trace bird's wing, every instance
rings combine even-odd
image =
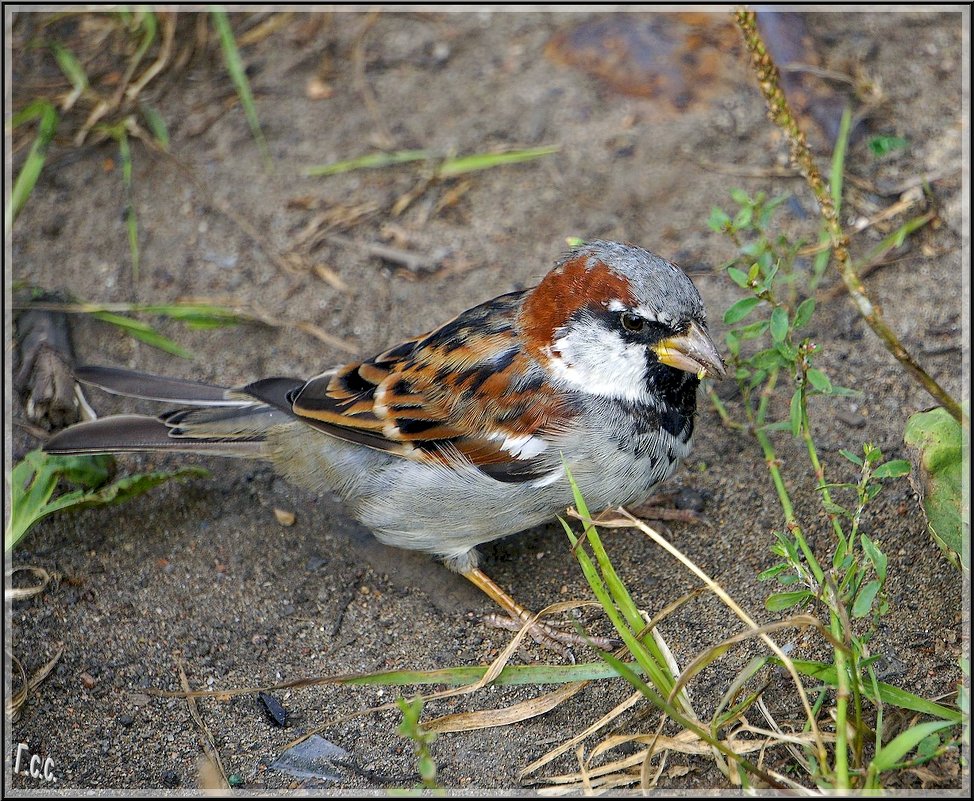
[[[303,421],[331,435],[419,461],[464,460],[501,481],[532,480],[548,472],[559,457],[550,452],[548,437],[562,426],[568,412],[563,398],[547,384],[540,366],[522,348],[515,331],[516,316],[523,293],[511,293],[475,307],[428,334],[407,341],[368,360],[352,363],[318,376],[301,385],[273,384],[273,378],[244,387],[244,392],[290,412]]]

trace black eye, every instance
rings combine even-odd
[[[641,317],[630,312],[623,312],[620,317],[621,323],[624,329],[631,332],[639,332],[644,329],[646,321]]]

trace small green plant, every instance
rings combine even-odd
[[[87,456],[50,456],[39,450],[29,452],[12,470],[9,478],[10,490],[10,513],[5,532],[5,551],[9,552],[29,531],[40,520],[56,512],[125,502],[165,482],[176,479],[208,476],[209,472],[199,467],[188,467],[168,472],[163,471],[130,475],[108,484],[113,458],[107,455]],[[62,482],[79,487],[52,500],[57,486]]]
[[[954,710],[879,681],[865,647],[870,635],[856,637],[847,609],[856,618],[883,613],[887,560],[871,539],[858,531],[856,520],[876,493],[882,478],[899,475],[907,464],[898,460],[883,462],[879,450],[866,445],[862,456],[847,455],[861,470],[859,481],[831,488],[848,490],[856,500],[850,510],[835,504],[836,516],[850,519],[850,534],[859,533],[859,538],[833,557],[839,567],[824,571],[813,558],[807,562],[793,542],[781,537],[782,562],[766,574],[788,583],[816,582],[817,594],[802,589],[793,603],[818,600],[834,612],[825,624],[806,614],[760,626],[716,583],[660,535],[624,511],[593,521],[570,474],[578,516],[586,530],[580,537],[564,522],[565,530],[593,591],[646,678],[640,677],[615,654],[603,654],[603,659],[682,730],[699,738],[702,753],[709,753],[728,778],[744,788],[770,787],[802,789],[801,770],[821,789],[853,788],[880,790],[885,773],[919,765],[960,746],[957,730],[967,714],[963,707]],[[614,569],[598,533],[598,527],[633,528],[643,532],[690,571],[736,615],[746,628],[699,652],[681,671],[655,627],[664,613],[645,625],[630,593]],[[700,671],[725,655],[734,645],[758,638],[772,651],[768,656],[752,658],[733,680],[708,720],[696,711],[685,688]],[[761,677],[774,664],[787,669],[806,715],[805,730],[778,738],[771,733],[783,731],[761,700],[769,679]],[[834,664],[795,659],[785,654],[768,635],[789,627],[817,631],[833,652]],[[805,756],[784,769],[769,759],[752,760],[739,748],[745,744],[738,734],[759,731],[766,738],[761,754],[776,746],[803,746]],[[672,742],[686,746],[690,740],[665,735],[662,721],[654,735],[614,736],[615,746],[631,740],[649,746],[637,762],[645,767],[655,752],[666,750]],[[913,723],[886,743],[883,714],[890,705],[936,719]],[[650,787],[644,770],[616,776],[614,786],[639,782],[644,790]],[[587,764],[579,776],[580,789],[602,774]],[[818,686],[814,703],[807,696],[799,675],[811,677]],[[826,699],[834,689],[834,725],[825,710]],[[747,717],[757,711],[769,724],[757,729]],[[872,727],[864,712],[867,701],[875,707],[876,718]],[[657,641],[649,648],[649,631]],[[609,746],[604,744],[594,751],[604,753]]]
[[[891,135],[881,135],[872,137],[868,141],[868,147],[875,157],[883,157],[895,151],[907,148],[910,144],[908,140],[902,137]]]
[[[803,333],[815,314],[814,288],[819,272],[799,265],[800,243],[772,233],[774,212],[786,198],[768,199],[762,192],[752,197],[739,189],[731,193],[739,211],[732,215],[716,208],[710,217],[710,227],[731,239],[739,253],[724,269],[731,281],[747,293],[724,312],[728,359],[742,396],[736,418],[711,388],[710,396],[725,425],[753,434],[759,443],[784,513],[784,530],[775,531],[772,551],[782,560],[759,575],[762,580],[776,579],[784,588],[768,596],[766,608],[775,612],[802,606],[823,609],[834,642],[845,644],[832,650],[838,693],[836,699],[836,745],[831,766],[812,759],[821,786],[840,788],[876,788],[887,763],[878,759],[869,767],[863,761],[865,731],[869,731],[861,702],[876,685],[868,644],[880,617],[889,610],[885,589],[888,561],[880,546],[861,529],[865,511],[881,489],[883,480],[909,475],[911,466],[906,460],[883,461],[881,450],[866,442],[860,455],[844,449],[840,453],[860,474],[855,482],[830,481],[816,443],[809,411],[815,397],[858,395],[856,391],[836,385],[816,363],[821,347]],[[808,472],[834,537],[825,559],[809,546],[805,525],[798,520],[772,437],[783,431],[802,441],[808,460]],[[893,755],[882,742],[881,710],[876,728],[875,752]],[[787,415],[774,420],[773,409],[787,399]],[[850,496],[845,504],[837,502],[842,494]],[[867,620],[865,630],[857,622]]]
[[[5,232],[9,234],[16,219],[36,185],[55,133],[77,147],[108,141],[116,143],[124,201],[124,215],[134,278],[138,280],[140,268],[139,224],[133,197],[133,138],[156,150],[169,151],[169,130],[161,113],[144,99],[145,88],[190,59],[173,57],[181,45],[187,57],[196,37],[177,35],[177,24],[191,25],[193,16],[154,11],[146,6],[101,13],[66,11],[33,15],[39,34],[29,46],[43,46],[64,77],[59,85],[46,83],[33,91],[14,85],[27,96],[14,98],[15,111],[8,126],[11,132],[39,118],[38,130],[16,179],[5,212]],[[219,40],[226,66],[266,164],[270,167],[270,154],[258,122],[253,96],[226,12],[216,5],[209,15]],[[71,26],[70,18],[83,16],[86,24]],[[45,96],[30,96],[40,90]],[[15,63],[22,53],[14,52]]]
[[[430,746],[437,736],[436,734],[425,730],[421,724],[421,720],[424,703],[422,698],[418,696],[411,700],[403,698],[397,699],[397,703],[403,715],[403,720],[400,724],[397,731],[403,737],[412,741],[415,749],[417,760],[417,769],[424,789],[434,789],[438,787],[436,781],[437,767],[431,753]]]

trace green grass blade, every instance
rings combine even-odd
[[[149,130],[159,146],[168,152],[170,143],[170,138],[167,125],[165,120],[161,113],[153,106],[146,104],[140,104],[140,110]]]
[[[125,330],[132,336],[152,346],[185,359],[195,359],[194,355],[187,350],[158,332],[146,323],[116,314],[107,312],[93,312],[92,316],[104,322],[119,326]]]
[[[879,699],[885,704],[943,719],[953,723],[961,723],[962,715],[958,710],[949,708],[883,682],[877,682]],[[799,673],[816,679],[832,687],[838,686],[837,673],[834,665],[809,660],[791,660],[795,668]],[[872,700],[876,700],[875,692],[868,682],[864,686],[865,695]],[[779,660],[773,659],[774,664],[780,664]]]
[[[20,115],[21,119],[39,116],[40,122],[37,135],[11,190],[11,194],[5,210],[5,233],[9,234],[13,223],[27,201],[37,181],[45,163],[47,150],[57,128],[59,117],[53,105],[46,101],[40,101],[28,107],[29,115]]]
[[[478,154],[447,159],[438,166],[437,176],[441,178],[450,178],[494,167],[525,162],[553,154],[559,151],[560,147],[556,145],[489,154]]]
[[[634,634],[615,605],[594,563],[582,547],[575,547],[575,553],[583,573],[597,599],[616,630],[645,674],[661,694],[668,695],[674,684],[674,679],[663,666],[664,662],[654,660]],[[578,539],[566,521],[560,519],[574,547]]]
[[[124,127],[120,127],[118,134],[119,156],[122,168],[123,185],[125,189],[126,205],[125,216],[133,268],[133,278],[138,281],[140,269],[140,252],[138,240],[138,224],[132,194],[132,160],[128,137]]]
[[[892,250],[900,246],[910,234],[921,228],[937,217],[936,213],[931,211],[920,215],[907,221],[890,234],[885,237],[860,260],[856,262],[855,269],[860,270],[864,265],[868,265],[882,258]]]
[[[55,59],[64,74],[72,84],[74,96],[79,96],[89,87],[89,79],[84,69],[73,53],[58,42],[53,42],[51,46]]]
[[[836,214],[840,214],[845,160],[847,151],[852,118],[851,109],[847,106],[844,110],[841,118],[831,165],[830,176],[830,189]],[[831,247],[826,247],[816,255],[813,265],[813,272],[809,282],[809,287],[812,291],[818,286],[828,266],[831,256]],[[819,245],[830,245],[832,241],[824,225],[819,237]]]
[[[159,314],[181,322],[194,329],[209,329],[237,325],[245,321],[241,315],[231,309],[215,305],[194,303],[185,304],[160,304],[136,305],[132,307],[132,311]]]
[[[219,37],[227,69],[238,94],[253,136],[268,169],[272,168],[271,155],[261,129],[249,81],[225,10],[220,6],[211,6],[211,17]]]
[[[615,570],[594,525],[586,525],[585,534],[601,571],[602,577],[616,604],[625,617],[628,624],[635,632],[644,628],[645,623],[627,589]],[[566,475],[570,483],[576,507],[580,515],[586,518],[592,517],[567,464],[565,464]]]
[[[361,169],[373,169],[418,161],[426,161],[434,157],[430,150],[403,150],[389,153],[383,152],[369,154],[357,158],[304,168],[304,175],[311,177],[328,176]]]
[[[619,678],[619,674],[614,668],[602,662],[560,665],[507,665],[491,684],[506,686],[556,684]],[[340,678],[342,683],[353,685],[390,686],[433,685],[463,686],[476,684],[482,679],[489,666],[465,666],[424,671],[396,670]],[[642,670],[637,664],[625,663],[628,669],[637,674]]]
[[[886,745],[872,760],[869,767],[870,773],[877,775],[892,769],[926,737],[942,729],[955,724],[951,721],[942,720],[923,723],[914,726],[901,733]]]

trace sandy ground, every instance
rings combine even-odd
[[[257,306],[285,324],[193,331],[161,320],[158,327],[197,355],[180,361],[87,317],[73,319],[78,362],[113,364],[228,385],[270,375],[311,375],[352,355],[294,327],[310,321],[365,356],[443,320],[474,303],[535,282],[565,248],[566,236],[631,240],[686,266],[705,299],[716,335],[737,290],[716,268],[733,255],[729,242],[706,228],[711,206],[730,208],[729,189],[795,193],[783,219],[792,231],[815,236],[814,205],[802,181],[772,175],[788,158],[738,54],[725,51],[713,78],[688,100],[628,97],[585,72],[543,55],[549,39],[587,14],[470,12],[379,14],[362,38],[364,14],[334,14],[317,27],[301,16],[244,51],[275,169],[266,171],[233,93],[215,47],[191,63],[164,95],[151,97],[170,127],[174,160],[134,144],[133,198],[139,221],[142,275],[133,280],[116,149],[110,145],[75,149],[58,142],[10,241],[14,279],[95,302],[161,302],[199,295]],[[329,497],[315,498],[286,484],[264,465],[209,461],[210,478],[165,486],[123,506],[52,517],[37,526],[8,561],[59,572],[61,581],[9,611],[9,646],[30,673],[63,647],[63,656],[9,729],[5,787],[19,791],[198,788],[202,733],[185,700],[152,696],[150,690],[179,690],[181,665],[192,688],[224,690],[353,672],[482,664],[494,658],[511,636],[483,624],[490,602],[431,559],[381,547]],[[868,78],[883,93],[868,130],[905,137],[910,147],[877,159],[861,137],[850,152],[845,222],[875,215],[900,197],[891,188],[925,176],[942,220],[918,233],[867,283],[905,343],[951,393],[962,393],[962,15],[908,10],[866,14],[812,14],[809,27],[825,68]],[[247,788],[383,789],[417,784],[412,744],[397,735],[398,712],[338,719],[395,697],[395,689],[318,686],[272,693],[289,714],[287,727],[276,727],[255,695],[200,700],[199,710],[225,766]],[[890,557],[890,612],[873,642],[889,681],[928,698],[951,693],[959,678],[963,600],[961,581],[928,537],[907,481],[889,482],[864,524]],[[702,397],[694,453],[671,482],[701,494],[711,526],[670,524],[671,539],[761,619],[769,587],[754,578],[775,561],[768,548],[782,515],[756,443],[721,426],[713,407]],[[888,457],[906,457],[901,438],[906,418],[932,400],[903,374],[844,297],[820,305],[811,333],[823,345],[822,365],[837,383],[862,389],[862,398],[815,401],[815,433],[827,465],[840,471],[839,450],[874,441]],[[527,764],[594,721],[628,694],[622,682],[598,682],[548,714],[504,728],[442,735],[431,745],[442,787],[495,791],[525,787],[518,774]],[[367,154],[378,145],[463,154],[557,143],[560,152],[534,163],[494,169],[427,190],[398,218],[390,206],[420,183],[420,171],[409,166],[322,178],[303,177],[305,166]],[[531,609],[588,593],[557,523],[484,547],[487,571]],[[684,571],[634,531],[607,537],[617,567],[642,605],[652,614],[696,585]],[[717,603],[701,599],[661,627],[680,663],[737,627]],[[321,736],[347,752],[331,779],[297,777],[270,767],[291,740],[321,726]],[[797,443],[779,439],[786,478],[821,553],[829,536]],[[352,217],[354,209],[371,212],[304,249],[305,261],[336,271],[344,291],[309,271],[286,271],[272,256],[295,251],[314,222]],[[428,705],[426,715],[506,706],[552,688],[498,688]],[[673,755],[662,787],[727,787],[706,759]],[[704,672],[694,689],[703,709],[723,692],[743,653]],[[51,762],[57,785],[9,771],[18,742]],[[381,259],[362,246],[379,243],[430,256],[433,265],[414,270]],[[200,460],[135,456],[118,459],[120,471],[162,468]],[[956,759],[934,765],[932,787],[959,787]],[[14,402],[13,458],[35,445]],[[90,398],[101,414],[137,406],[95,391]],[[540,771],[540,778],[578,768],[571,751]],[[652,731],[656,718],[629,714],[619,731]],[[306,86],[323,69],[329,98],[309,100]],[[856,241],[863,253],[892,228],[878,224]],[[529,647],[514,661],[558,659]],[[275,508],[296,514],[292,528],[277,523]],[[38,77],[14,64],[14,85]],[[924,777],[905,775],[900,782],[918,788]],[[773,703],[792,704],[783,684]]]

